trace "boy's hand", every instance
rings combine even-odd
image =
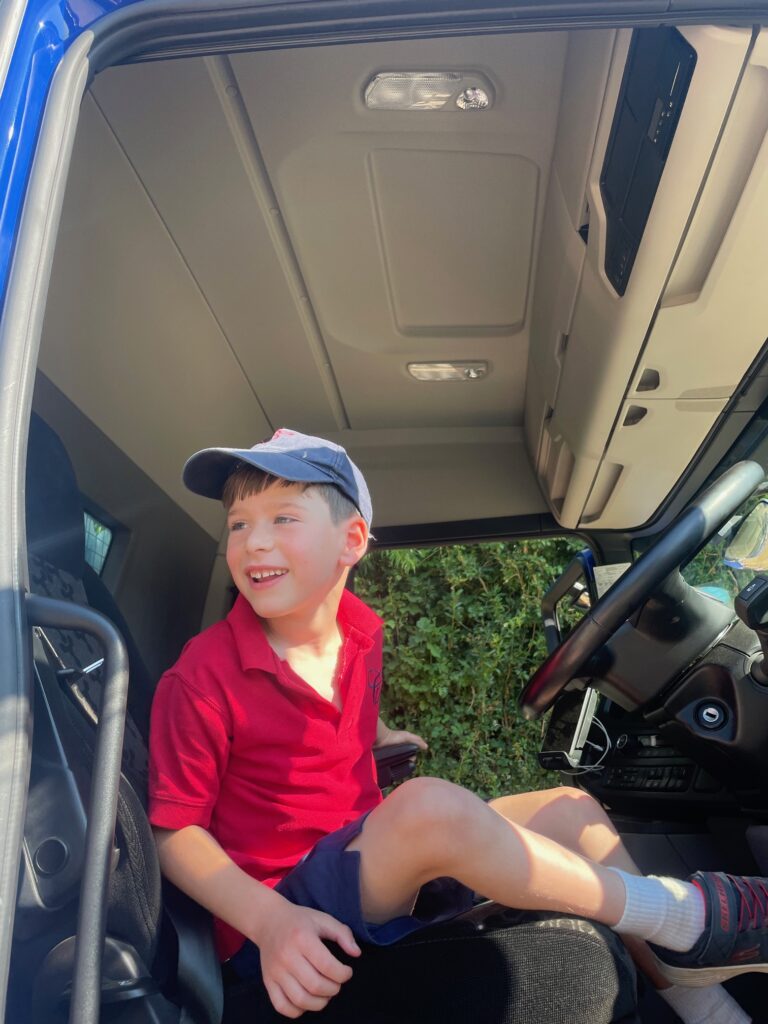
[[[324,944],[323,939],[333,940],[350,956],[358,956],[361,952],[350,929],[329,915],[319,911],[295,905],[286,900],[279,913],[272,915],[269,921],[263,922],[253,940],[259,948],[263,979],[270,999],[276,1011],[289,1018],[299,1018],[306,1010],[319,1011],[338,993],[342,984],[352,976],[352,968],[336,959]]]
[[[414,743],[422,750],[427,750],[428,746],[427,742],[419,736],[405,730],[395,730],[387,728],[387,731],[381,736],[377,735],[376,741],[373,745],[374,749],[379,748],[383,746],[409,742]]]

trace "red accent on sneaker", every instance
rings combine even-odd
[[[760,951],[760,947],[756,945],[733,953],[729,959],[729,963],[737,963],[743,961],[749,961],[757,958]]]
[[[730,923],[730,913],[728,903],[728,896],[724,885],[719,877],[715,877],[714,881],[717,891],[720,914],[720,926],[723,931],[728,931]],[[738,930],[741,930],[741,919],[740,921]]]
[[[768,923],[768,889],[764,883],[756,879],[750,880],[746,877],[727,875],[740,895],[738,932],[750,928],[766,927]]]

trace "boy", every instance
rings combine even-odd
[[[585,793],[565,788],[498,798],[487,804],[461,787],[433,778],[409,779],[383,800],[376,784],[371,747],[393,737],[377,715],[381,675],[381,621],[344,587],[349,572],[366,551],[372,514],[366,482],[342,448],[321,439],[281,429],[271,439],[248,450],[208,449],[193,456],[185,466],[184,481],[196,493],[223,499],[228,515],[227,563],[240,595],[228,617],[192,640],[158,686],[152,713],[150,811],[163,871],[174,883],[216,915],[219,952],[241,976],[261,974],[275,1009],[289,1018],[323,1008],[353,971],[332,956],[322,939],[334,940],[351,957],[360,954],[356,939],[384,944],[471,907],[473,891],[511,907],[572,913],[602,922],[626,937],[633,954],[662,987],[666,975],[703,989],[668,988],[664,995],[685,1021],[735,1023],[749,1019],[715,982],[746,970],[768,971],[768,881],[699,872],[692,882],[641,877],[601,807]],[[421,888],[438,889],[443,901],[427,921],[412,914]],[[663,947],[661,967],[641,940]]]

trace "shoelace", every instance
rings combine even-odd
[[[738,931],[768,927],[768,886],[763,879],[740,876],[726,875],[739,894],[740,898]]]

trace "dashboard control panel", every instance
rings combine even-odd
[[[543,767],[561,771],[565,781],[577,776],[580,784],[598,798],[616,808],[651,800],[666,800],[702,805],[708,803],[730,803],[732,798],[720,783],[650,726],[639,713],[627,713],[604,697],[598,698],[594,690],[586,693],[568,693],[554,710],[546,730],[539,759]],[[587,708],[591,725],[585,729],[585,710]],[[577,749],[580,755],[578,761],[573,755]]]
[[[606,788],[632,790],[637,789],[658,791],[662,790],[679,792],[689,790],[693,774],[693,765],[668,765],[653,767],[628,766],[607,767],[600,776],[598,783]]]

